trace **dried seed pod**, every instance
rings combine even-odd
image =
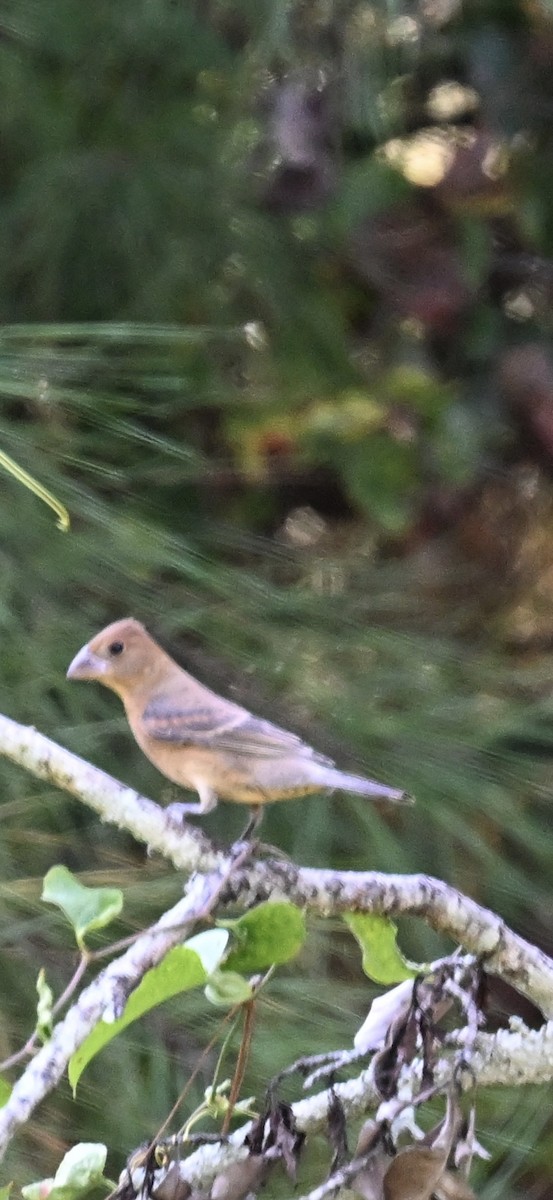
[[[192,1192],[191,1185],[180,1175],[180,1166],[178,1162],[173,1162],[169,1167],[162,1181],[155,1189],[152,1193],[154,1200],[188,1200]]]
[[[216,1176],[211,1189],[210,1200],[241,1200],[251,1192],[255,1192],[262,1183],[268,1167],[267,1163],[262,1155],[249,1155],[246,1159],[230,1164],[226,1169]]]

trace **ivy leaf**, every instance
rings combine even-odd
[[[381,984],[391,984],[414,978],[423,968],[406,960],[400,951],[396,941],[396,926],[386,917],[376,914],[349,912],[343,918],[361,947],[363,970],[374,981]]]
[[[120,1033],[132,1023],[147,1012],[176,995],[206,983],[213,970],[214,965],[220,961],[224,953],[228,939],[226,930],[211,930],[191,938],[189,942],[173,948],[158,965],[147,972],[128,1000],[121,1016],[112,1021],[101,1020],[70,1059],[68,1070],[69,1080],[74,1092],[81,1075],[88,1063]]]
[[[259,905],[237,920],[224,922],[224,927],[230,929],[239,944],[230,952],[225,962],[225,968],[247,974],[263,970],[273,965],[286,962],[298,953],[306,937],[306,931],[304,915],[296,906],[288,902],[267,902]]]
[[[90,888],[85,886],[64,866],[56,866],[51,868],[44,879],[42,900],[55,905],[62,910],[73,927],[78,945],[82,951],[85,946],[85,935],[92,930],[104,928],[116,917],[120,914],[123,906],[123,894],[120,889],[110,888]]]
[[[60,1164],[53,1179],[46,1179],[27,1185],[21,1189],[24,1200],[62,1200],[76,1200],[94,1188],[109,1183],[104,1177],[104,1171],[107,1154],[106,1146],[99,1143],[79,1143],[70,1149]]]
[[[212,974],[205,988],[206,999],[214,1006],[228,1008],[247,1002],[252,997],[252,988],[248,981],[241,975],[234,971],[220,970]]]

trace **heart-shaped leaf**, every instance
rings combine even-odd
[[[213,970],[213,966],[221,960],[229,936],[225,930],[209,930],[190,939],[189,943],[173,948],[158,965],[147,972],[128,1000],[122,1015],[112,1021],[100,1021],[71,1058],[68,1070],[69,1079],[74,1091],[83,1071],[90,1061],[115,1037],[136,1020],[147,1012],[175,995],[206,983]]]
[[[415,977],[422,968],[407,961],[397,946],[395,925],[387,918],[378,914],[369,914],[354,912],[344,913],[344,919],[361,948],[363,969],[368,976],[376,982],[383,984],[393,984]]]
[[[206,999],[215,1006],[227,1008],[242,1004],[252,998],[252,987],[244,977],[236,972],[226,970],[216,971],[211,975],[205,989]]]
[[[78,945],[83,950],[85,935],[90,931],[106,927],[111,921],[121,913],[123,902],[123,894],[120,889],[110,888],[90,888],[85,886],[64,866],[59,865],[51,868],[44,879],[42,900],[55,905],[63,911],[73,927]]]
[[[298,953],[306,937],[305,919],[300,909],[288,902],[267,902],[258,905],[237,920],[224,922],[224,927],[230,929],[238,944],[232,949],[225,962],[225,968],[238,971],[246,974],[264,970],[273,965],[286,962]]]
[[[108,1150],[105,1145],[98,1143],[79,1143],[69,1150],[60,1164],[53,1179],[46,1179],[28,1185],[22,1188],[22,1194],[25,1200],[58,1200],[77,1200],[94,1188],[108,1183],[103,1174]]]

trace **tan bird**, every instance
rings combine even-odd
[[[263,804],[334,789],[407,804],[412,799],[404,792],[364,778],[339,771],[331,760],[317,753],[294,734],[253,715],[244,708],[214,693],[174,662],[135,619],[124,619],[107,626],[79,651],[67,671],[68,679],[97,680],[114,691],[121,697],[132,732],[143,752],[169,780],[198,794],[200,803],[170,806],[182,813],[207,813],[215,808],[219,799],[251,806],[256,824]]]

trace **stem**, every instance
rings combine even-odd
[[[228,1134],[234,1108],[238,1098],[242,1084],[248,1060],[252,1038],[255,1009],[255,998],[253,997],[244,1004],[244,1022],[241,1042],[234,1074],[229,1095],[228,1106],[223,1122],[221,1132],[224,1137]]]

